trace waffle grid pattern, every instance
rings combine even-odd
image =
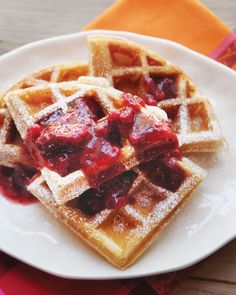
[[[17,165],[22,165],[24,166],[33,165],[31,158],[26,150],[23,146],[22,141],[20,137],[15,129],[14,124],[11,118],[10,114],[6,108],[1,108],[0,111],[0,165],[10,167],[14,167]]]
[[[122,107],[120,103],[123,99],[122,97],[123,93],[110,87],[106,79],[102,78],[80,77],[78,82],[56,83],[52,83],[49,85],[42,85],[12,92],[5,97],[5,100],[22,138],[25,139],[27,135],[27,130],[35,123],[41,119],[46,117],[50,114],[60,109],[65,114],[68,108],[68,104],[77,98],[82,98],[86,96],[96,96],[98,102],[106,115]],[[64,203],[69,200],[74,198],[86,190],[90,188],[88,180],[84,173],[80,169],[65,176],[61,176],[57,173],[45,167],[41,171],[58,203]],[[136,151],[128,141],[124,139],[121,151],[121,161],[127,170],[137,165],[141,162],[136,156]],[[155,121],[160,121],[156,117],[151,115],[143,106],[141,112],[146,116],[152,116]],[[96,123],[102,122],[103,118]]]
[[[71,207],[69,203],[62,205],[57,204],[43,178],[39,176],[34,182],[30,184],[29,189],[52,214],[72,230],[113,264],[119,268],[124,269],[131,265],[147,248],[158,235],[163,228],[183,205],[194,190],[204,177],[204,171],[187,159],[183,158],[179,164],[186,174],[185,178],[176,191],[172,192],[154,184],[140,171],[136,169],[137,176],[129,192],[129,196],[133,201],[122,209],[116,210],[105,209],[98,213],[93,217],[89,217],[76,208]]]
[[[4,101],[0,100],[0,165],[10,167],[14,167],[17,165],[33,167],[33,163],[31,158],[26,150],[23,146],[23,143],[12,119],[10,114],[5,105]],[[48,83],[53,82],[55,83],[60,82],[77,80],[81,76],[88,76],[88,64],[85,62],[73,62],[75,63],[70,63],[49,67],[45,69],[41,70],[29,75],[15,84],[5,92],[4,96],[11,91],[28,88],[39,85],[45,85]]]
[[[124,39],[112,38],[104,36],[92,36],[88,39],[90,55],[90,75],[107,78],[114,88],[143,97],[146,93],[145,83],[144,80],[151,77],[175,77],[176,97],[168,97],[156,104],[165,110],[169,116],[173,115],[173,107],[176,111],[174,121],[175,130],[179,137],[181,147],[184,152],[210,152],[215,151],[222,141],[222,136],[219,124],[214,113],[213,107],[208,99],[200,94],[197,88],[185,74],[178,68],[154,53],[130,41]],[[192,111],[194,105],[196,106],[194,112]]]

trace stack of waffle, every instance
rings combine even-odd
[[[124,269],[131,265],[148,247],[164,227],[187,201],[204,176],[204,171],[186,157],[189,152],[214,152],[222,142],[222,135],[210,101],[200,93],[187,76],[178,68],[149,50],[127,40],[102,36],[95,36],[88,39],[90,57],[89,64],[79,63],[57,66],[33,74],[14,85],[4,95],[0,113],[0,164],[15,169],[19,167],[35,167],[40,173],[36,174],[28,186],[28,190],[58,219],[118,268]]]

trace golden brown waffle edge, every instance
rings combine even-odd
[[[105,209],[94,216],[88,216],[79,210],[68,205],[58,205],[55,201],[50,190],[41,176],[34,180],[28,188],[51,213],[56,218],[70,229],[111,263],[121,269],[125,269],[135,262],[160,234],[161,232],[186,202],[204,177],[204,171],[188,159],[184,158],[181,163],[182,168],[187,172],[187,177],[175,193],[164,189],[165,198],[160,198],[161,187],[154,186],[145,178],[141,172],[130,190],[132,197],[136,201],[120,209]]]
[[[175,77],[176,81],[176,88],[177,97],[165,99],[158,102],[158,106],[164,109],[167,113],[180,139],[181,148],[184,153],[193,152],[214,152],[222,144],[223,138],[221,130],[213,108],[209,99],[201,95],[197,88],[186,74],[180,69],[155,53],[136,43],[124,38],[105,36],[107,35],[92,35],[88,37],[89,53],[89,63],[90,75],[107,78],[112,86],[121,90],[142,96],[146,94],[144,79],[149,78],[168,77],[170,78]]]

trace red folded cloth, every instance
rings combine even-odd
[[[171,286],[183,278],[189,271],[189,269],[179,272],[175,272],[164,275],[139,279],[116,280],[96,281],[72,280],[59,278],[45,273],[18,261],[5,254],[0,252],[0,295],[70,295],[77,295],[81,294],[95,295],[99,294],[106,295],[131,295],[129,294],[138,295],[151,295],[156,294],[163,295],[167,293]]]
[[[224,24],[198,1],[182,0],[175,1],[165,0],[153,0],[149,1],[137,0],[121,0],[116,3],[93,22],[87,29],[109,29],[126,30],[171,39],[179,42],[202,53],[209,55],[228,66],[236,70],[236,35],[231,32]],[[0,252],[0,295],[63,295],[92,294],[115,295],[134,295],[145,294],[149,295],[156,294],[162,295],[166,294],[175,283],[183,279],[193,269],[190,268],[180,271],[167,274],[137,279],[121,280],[99,281],[69,280],[56,277],[35,269],[20,262]]]

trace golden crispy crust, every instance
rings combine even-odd
[[[38,177],[28,188],[53,215],[57,219],[68,227],[84,241],[88,244],[115,266],[121,269],[125,269],[135,262],[160,234],[162,230],[176,214],[186,202],[204,177],[203,171],[189,160],[184,158],[179,164],[185,172],[186,177],[177,190],[178,191],[172,192],[153,184],[141,171],[137,171],[137,176],[129,192],[129,197],[133,201],[120,210],[115,210],[105,209],[94,216],[90,217],[81,212],[79,209],[70,203],[62,205],[58,205],[42,176]]]
[[[32,167],[33,166],[33,162],[28,152],[24,146],[21,139],[19,134],[16,129],[13,121],[9,112],[6,107],[3,97],[7,95],[10,91],[22,89],[44,84],[45,85],[51,82],[55,82],[70,81],[77,80],[80,76],[84,76],[88,75],[88,64],[85,62],[75,62],[53,66],[38,71],[34,73],[30,74],[9,88],[0,98],[0,165],[11,167],[15,167],[16,165],[20,165]]]
[[[158,106],[166,111],[174,127],[175,132],[179,135],[181,148],[184,153],[191,152],[214,152],[219,146],[223,140],[219,124],[214,113],[213,107],[208,99],[200,94],[197,88],[183,71],[163,58],[140,45],[125,39],[106,36],[96,36],[88,36],[89,50],[90,56],[89,65],[90,75],[107,78],[111,85],[117,89],[123,90],[141,96],[146,94],[144,79],[151,77],[174,77],[175,81],[177,97],[173,99],[169,98],[159,102]]]
[[[25,139],[27,135],[27,130],[37,121],[47,116],[53,112],[59,109],[66,113],[68,108],[68,104],[78,97],[90,96],[95,97],[97,101],[103,110],[105,116],[109,113],[121,108],[123,104],[123,92],[117,90],[111,87],[105,78],[81,77],[75,82],[51,83],[20,90],[12,91],[5,96],[5,101],[22,138]],[[62,177],[57,173],[45,167],[41,170],[42,174],[53,193],[56,200],[60,205],[76,197],[85,191],[90,188],[89,182],[87,176],[79,169]],[[127,139],[122,139],[122,146],[120,149],[120,159],[126,170],[138,165],[141,161],[137,156],[137,152]],[[149,112],[149,106],[143,106],[141,111],[147,118],[156,122],[156,124],[163,124],[160,118]],[[96,125],[103,124],[104,117],[96,121]],[[153,145],[148,147],[153,148]]]

